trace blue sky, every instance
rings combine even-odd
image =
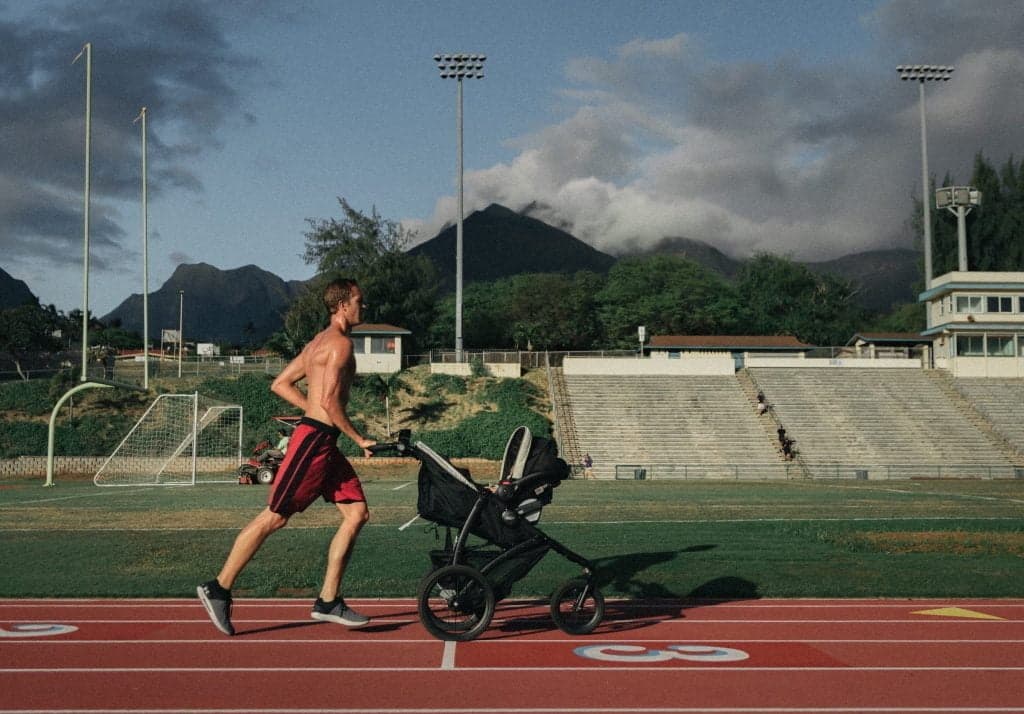
[[[93,163],[90,308],[101,316],[141,288],[140,127],[131,123],[142,105],[148,106],[149,152],[150,290],[156,290],[180,263],[204,262],[226,269],[253,263],[286,279],[309,279],[314,270],[301,260],[307,220],[340,216],[337,198],[405,224],[425,241],[455,217],[455,82],[439,78],[431,56],[439,52],[485,52],[486,78],[465,83],[466,213],[497,201],[517,211],[536,201],[533,214],[610,253],[672,235],[701,239],[738,258],[765,250],[811,261],[868,249],[912,245],[907,223],[913,197],[921,192],[917,87],[899,81],[894,67],[905,62],[956,65],[951,82],[927,85],[931,173],[967,179],[978,150],[998,164],[1023,148],[1024,11],[1017,0],[971,2],[892,0],[777,1],[403,2],[0,2],[0,266],[64,311],[81,307],[84,67],[70,62],[87,40],[93,44]]]

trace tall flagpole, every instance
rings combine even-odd
[[[141,121],[142,187],[142,230],[143,252],[143,344],[144,370],[143,387],[148,390],[149,344],[148,293],[148,216],[147,193],[147,146],[146,123],[147,107],[142,107],[140,113],[133,122]]]
[[[84,198],[84,230],[83,287],[81,372],[80,381],[87,382],[88,360],[88,329],[89,307],[89,272],[90,186],[91,144],[91,44],[87,42],[71,64],[74,64],[84,53],[86,66],[85,145]]]

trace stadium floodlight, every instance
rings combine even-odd
[[[147,150],[146,121],[147,107],[142,107],[140,113],[132,123],[141,122],[141,155],[142,191],[141,195],[142,205],[143,276],[143,356],[144,360],[143,387],[148,390],[149,358],[148,288],[148,216],[147,193]]]
[[[82,346],[80,382],[87,382],[88,359],[89,280],[90,196],[91,138],[91,77],[92,73],[91,50],[91,43],[87,42],[71,63],[75,64],[84,54],[86,67],[85,102],[85,137],[84,178],[84,202],[83,231],[84,235],[83,266]]]
[[[178,366],[177,375],[179,379],[182,375],[182,364],[183,342],[183,306],[184,290],[179,290],[179,319],[178,342]]]
[[[944,208],[957,216],[958,224],[958,269],[962,272],[968,272],[966,244],[966,215],[975,207],[981,205],[981,192],[973,187],[959,186],[938,188],[935,192],[936,207],[940,210]]]
[[[456,131],[457,135],[457,217],[456,240],[456,296],[455,319],[455,342],[456,360],[461,363],[463,352],[462,307],[463,265],[463,85],[463,79],[484,79],[483,66],[487,56],[480,54],[474,54],[458,53],[454,54],[435,54],[433,58],[438,67],[441,79],[455,79],[457,83]]]
[[[922,156],[922,197],[923,213],[925,289],[931,288],[932,270],[932,235],[930,209],[930,189],[927,155],[926,121],[924,84],[928,81],[948,81],[954,70],[953,66],[935,65],[900,65],[896,68],[902,81],[917,81],[919,85],[919,94]],[[930,327],[930,311],[928,314],[928,327]]]

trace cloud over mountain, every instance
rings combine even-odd
[[[929,159],[939,181],[949,166],[960,181],[968,180],[977,151],[1000,164],[1024,144],[1019,117],[1024,104],[1024,48],[1024,13],[1016,3],[894,0],[861,19],[876,46],[873,60],[823,64],[791,54],[772,61],[721,60],[689,34],[629,41],[604,56],[581,57],[568,62],[559,105],[567,109],[561,121],[514,140],[518,154],[508,163],[466,173],[467,212],[495,202],[519,209],[540,198],[547,208],[532,215],[565,228],[605,252],[616,253],[626,241],[652,244],[669,235],[686,235],[740,257],[766,250],[808,260],[829,259],[853,250],[912,245],[908,223],[920,181],[893,179],[920,176],[920,136],[917,86],[899,80],[894,66],[904,63],[955,64],[954,81],[928,85]],[[451,198],[440,199],[431,218],[408,223],[430,236],[452,215]]]

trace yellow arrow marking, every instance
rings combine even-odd
[[[910,614],[949,617],[955,617],[979,619],[992,620],[1004,620],[1005,618],[957,607],[946,607],[936,609],[915,611]]]

